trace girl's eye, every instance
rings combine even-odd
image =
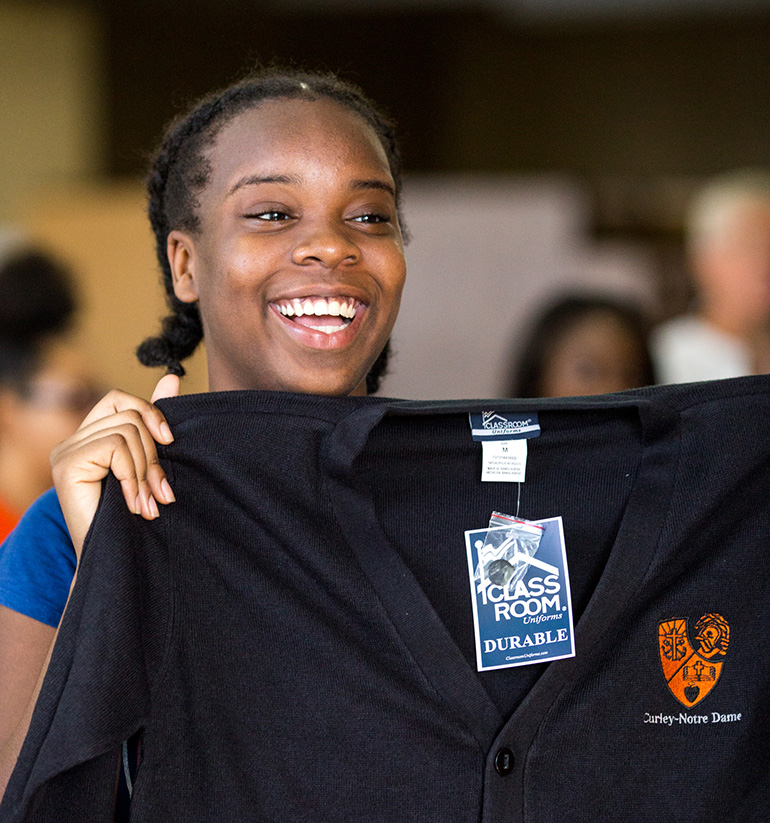
[[[374,213],[363,214],[352,219],[356,222],[374,224],[385,223],[390,221],[389,215]]]
[[[269,222],[277,222],[291,219],[290,215],[284,212],[276,210],[265,211],[265,212],[254,213],[243,215],[248,219],[254,219]]]

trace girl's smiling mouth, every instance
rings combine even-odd
[[[365,305],[355,298],[343,295],[330,297],[309,295],[304,297],[277,300],[269,303],[270,308],[277,314],[285,326],[296,335],[301,342],[314,348],[330,349],[345,346],[354,338],[366,309]]]

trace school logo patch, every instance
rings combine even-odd
[[[665,679],[670,690],[680,703],[689,708],[703,700],[714,688],[721,675],[730,638],[730,628],[726,620],[719,614],[705,614],[695,624],[695,648],[691,645],[688,634],[686,618],[673,618],[659,623],[658,634],[659,653]]]

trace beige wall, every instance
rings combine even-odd
[[[166,314],[151,233],[145,211],[145,193],[141,182],[120,184],[86,184],[64,188],[35,190],[26,195],[19,211],[21,225],[32,238],[67,262],[77,276],[83,310],[78,336],[79,342],[95,373],[108,388],[116,387],[148,397],[162,370],[141,367],[133,353],[143,338],[158,331],[159,320]],[[188,376],[183,382],[184,393],[206,390],[205,360],[201,351],[191,362]]]
[[[99,183],[99,174],[104,168],[101,46],[102,33],[95,13],[82,2],[28,3],[17,0],[0,0],[0,242],[18,232],[53,252],[70,265],[76,275],[83,309],[77,331],[77,340],[97,379],[107,388],[119,387],[148,397],[161,372],[140,367],[134,355],[135,346],[147,335],[156,332],[164,307],[144,204],[142,183]],[[184,384],[185,392],[205,389],[205,370],[202,361]]]
[[[102,166],[101,83],[99,65],[100,32],[94,15],[79,3],[29,3],[0,0],[0,223],[15,221],[18,196],[30,187],[79,179],[97,172]]]

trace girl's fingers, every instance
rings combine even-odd
[[[135,409],[129,409],[97,420],[89,424],[84,424],[67,440],[55,447],[51,456],[52,465],[58,461],[61,454],[71,451],[115,432],[123,432],[134,455],[137,477],[141,486],[149,484],[149,494],[161,503],[166,504],[174,501],[174,497],[158,458],[155,441],[150,433],[140,412]]]
[[[81,430],[96,424],[100,421],[113,415],[128,412],[134,412],[140,416],[145,426],[156,441],[165,444],[172,442],[173,438],[170,429],[163,413],[153,404],[135,396],[118,390],[113,390],[106,395],[91,411],[86,417],[81,425]],[[174,396],[170,392],[175,390],[173,381],[179,381],[175,376],[166,376],[160,380],[155,393],[160,389],[162,393],[154,398]]]
[[[113,432],[80,444],[74,449],[60,453],[53,465],[53,474],[59,500],[78,555],[97,508],[101,493],[101,480],[111,469],[121,484],[121,488],[129,510],[148,519],[153,519],[148,492],[142,495],[133,453],[125,437],[120,432]]]
[[[106,395],[92,410],[75,433],[56,447],[50,456],[58,495],[73,537],[77,533],[81,545],[97,507],[101,492],[101,482],[110,470],[118,479],[129,510],[147,519],[155,519],[159,514],[158,503],[167,504],[173,502],[175,498],[158,458],[156,442],[167,444],[173,441],[173,436],[163,413],[151,403],[127,393],[115,390]],[[157,383],[152,400],[175,396],[179,393],[179,378],[168,374]]]
[[[152,495],[147,476],[148,464],[146,449],[151,449],[154,455],[154,443],[147,433],[143,437],[138,428],[127,421],[108,429],[102,428],[72,443],[61,444],[52,455],[52,466],[57,487],[61,486],[61,495],[66,494],[71,486],[80,487],[87,485],[94,487],[96,500],[100,491],[100,482],[111,469],[123,486],[129,508],[132,512],[146,515],[150,512],[149,499]],[[79,494],[82,500],[84,494],[81,487]]]
[[[90,517],[95,512],[101,490],[101,481],[111,469],[120,482],[129,510],[150,520],[158,516],[157,503],[166,504],[173,502],[175,498],[158,458],[155,442],[144,424],[143,419],[135,409],[104,418],[80,430],[53,450],[51,460],[55,482],[60,499],[72,495],[73,500],[86,501]],[[92,488],[91,494],[84,493],[82,486],[90,484]]]

